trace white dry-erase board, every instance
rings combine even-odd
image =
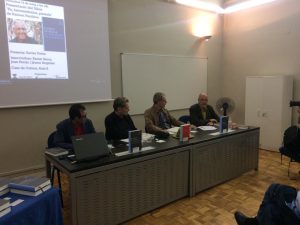
[[[153,94],[156,92],[162,92],[166,94],[167,102],[166,108],[169,110],[188,109],[192,104],[196,103],[199,93],[207,91],[207,58],[166,55],[128,53],[121,53],[122,69],[122,81],[123,95],[129,99],[130,105],[130,114],[143,114],[145,110],[153,105]]]

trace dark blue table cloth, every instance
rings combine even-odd
[[[18,199],[23,199],[24,201],[18,205],[11,208],[11,212],[0,218],[0,225],[63,225],[63,219],[62,215],[61,202],[59,194],[59,190],[55,188],[51,188],[51,189],[35,197],[33,197],[22,195],[10,193],[1,196],[1,198],[10,197],[11,199],[10,201],[11,203]]]

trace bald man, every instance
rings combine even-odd
[[[198,103],[191,106],[189,110],[190,114],[190,123],[196,126],[213,125],[214,123],[219,122],[219,117],[215,112],[212,106],[208,105],[208,98],[207,94],[203,93],[201,93],[198,98]]]

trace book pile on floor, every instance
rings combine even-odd
[[[46,178],[42,178],[31,176],[26,176],[17,178],[11,180],[9,184],[10,192],[13,193],[25,195],[30,196],[37,196],[50,189],[51,188],[51,184],[50,179]]]
[[[1,196],[9,192],[9,187],[8,187],[10,180],[11,179],[5,178],[0,177],[0,196]]]
[[[11,210],[10,201],[5,199],[0,199],[0,218],[5,215],[8,214]]]

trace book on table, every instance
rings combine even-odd
[[[0,196],[1,196],[9,192],[9,190],[11,189],[7,188],[1,191],[0,192]]]
[[[1,196],[9,192],[9,188],[8,186],[10,182],[10,179],[9,178],[1,177],[0,178],[0,196]]]
[[[179,139],[181,142],[188,141],[190,137],[190,128],[191,128],[190,124],[185,124],[181,125],[179,129],[180,133],[179,135]]]
[[[5,209],[10,207],[10,201],[6,199],[0,199],[0,211],[6,210]]]
[[[68,154],[68,150],[62,148],[56,147],[54,148],[47,148],[45,152],[47,154],[53,156],[61,156],[66,155]]]
[[[10,179],[9,178],[1,177],[0,178],[0,191],[2,191],[8,188],[8,184],[10,183]]]
[[[128,131],[128,148],[129,152],[133,152],[133,149],[138,148],[140,151],[142,147],[142,131],[140,130],[131,130],[133,131]]]
[[[191,125],[189,124],[184,124],[179,127],[176,128],[178,128],[176,133],[171,135],[173,137],[180,140],[182,142],[187,141],[192,138],[195,137],[191,134],[190,129],[191,131]]]
[[[40,188],[36,191],[29,191],[18,189],[11,188],[10,191],[12,193],[24,195],[31,196],[37,196],[50,189],[51,188],[51,184],[48,185]]]
[[[228,125],[229,117],[227,116],[220,116],[220,126],[219,130],[220,128],[220,133],[224,133],[228,132]]]
[[[47,185],[51,185],[50,179],[42,177],[43,178],[32,176],[23,176],[25,177],[21,177],[13,179],[11,181],[9,184],[9,188],[19,190],[27,191],[31,192],[35,192],[47,186]]]
[[[6,199],[0,199],[0,217],[1,217],[7,214],[11,211],[10,201]]]
[[[9,207],[1,211],[0,212],[0,218],[4,216],[10,212],[11,212],[11,207]]]

